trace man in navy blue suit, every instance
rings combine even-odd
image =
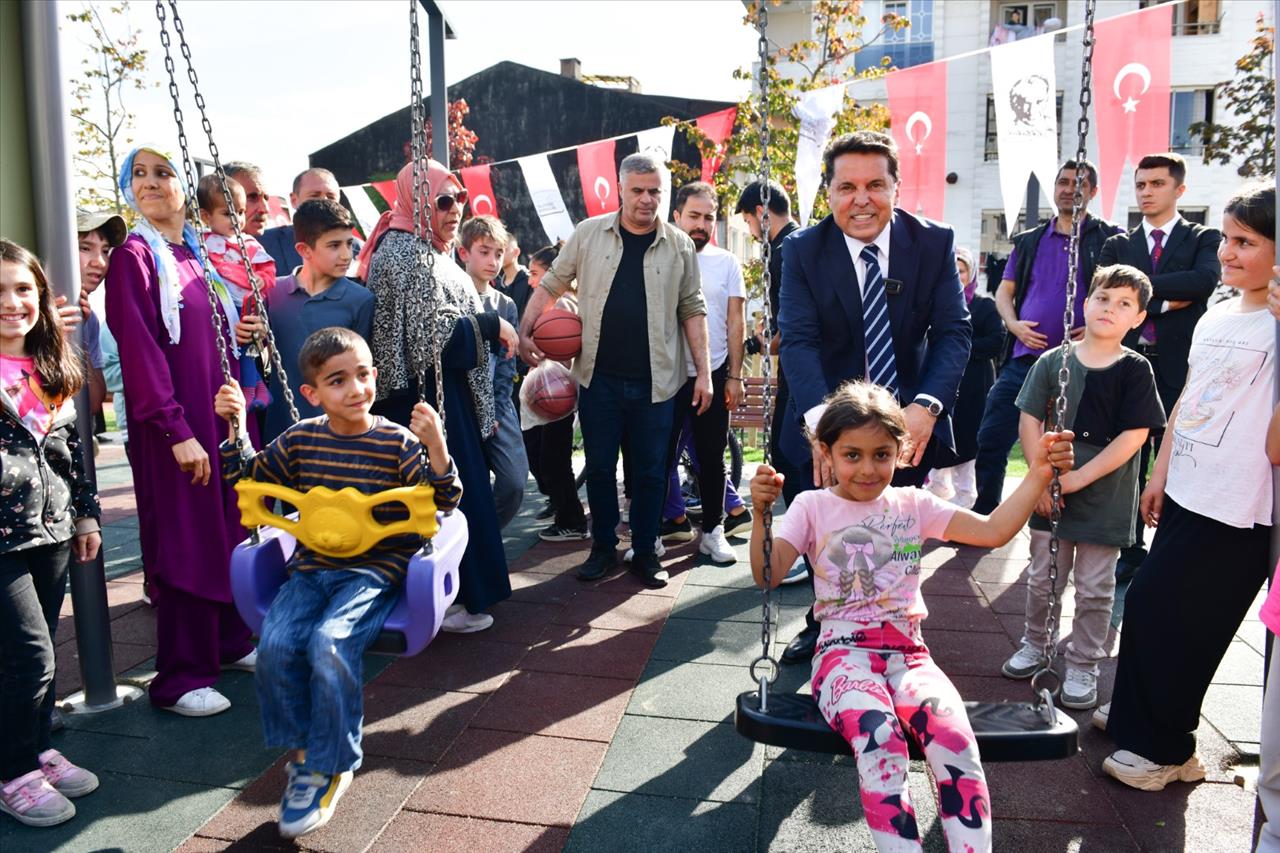
[[[954,234],[948,226],[924,220],[894,207],[899,186],[897,147],[887,134],[860,130],[833,140],[824,154],[824,175],[831,214],[817,224],[784,241],[779,323],[781,337],[780,356],[791,392],[780,448],[800,470],[805,486],[819,488],[829,477],[816,447],[811,447],[802,430],[807,417],[814,422],[822,399],[846,380],[865,378],[891,388],[902,403],[911,440],[910,457],[894,479],[894,485],[922,485],[929,468],[949,466],[955,447],[949,417],[970,352],[971,326],[954,259]],[[793,640],[782,657],[788,663],[810,660],[819,631],[810,610],[807,628]]]

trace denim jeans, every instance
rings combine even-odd
[[[1021,412],[1016,405],[1016,399],[1031,368],[1036,360],[1036,356],[1024,356],[1006,362],[988,395],[977,439],[976,471],[978,495],[973,510],[982,514],[989,514],[1001,502],[1006,468],[1010,452],[1019,435],[1018,430]]]
[[[255,678],[265,742],[270,747],[306,750],[306,769],[331,775],[358,768],[363,757],[360,745],[363,716],[362,655],[381,630],[396,600],[398,589],[379,577],[352,570],[334,570],[294,572],[280,589],[267,614],[261,632]]]
[[[55,699],[54,683],[55,665],[53,638],[65,592],[67,574],[72,556],[69,542],[0,554],[0,673],[0,780],[8,781],[38,769],[38,753],[51,748],[50,734],[51,716]]]
[[[530,468],[523,435],[519,428],[519,418],[510,407],[509,400],[506,406],[499,400],[499,428],[495,434],[484,440],[483,450],[488,467],[494,476],[493,485],[494,500],[500,528],[505,528],[520,510]]]
[[[625,422],[629,448],[631,479],[631,504],[629,520],[635,554],[653,553],[659,530],[659,518],[666,491],[666,455],[674,408],[673,399],[657,403],[651,402],[652,386],[651,381],[630,379],[597,372],[592,378],[591,385],[581,389],[579,397],[579,418],[584,443],[588,500],[591,512],[594,547],[616,547],[618,540],[617,464]]]

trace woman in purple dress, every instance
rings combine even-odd
[[[188,716],[207,716],[227,709],[231,703],[213,687],[222,668],[252,670],[255,660],[249,632],[232,603],[228,569],[232,549],[244,537],[234,493],[214,468],[225,427],[213,411],[213,399],[223,380],[219,349],[226,348],[231,372],[238,379],[237,353],[227,332],[237,320],[234,303],[219,298],[219,336],[215,336],[194,230],[185,218],[186,187],[170,157],[156,147],[146,146],[133,150],[122,166],[120,184],[125,198],[140,217],[126,242],[112,253],[106,286],[107,323],[118,345],[124,386],[128,391],[131,460],[143,550],[148,554],[157,619],[157,675],[149,688],[152,705]]]

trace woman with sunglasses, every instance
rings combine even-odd
[[[376,298],[371,348],[378,373],[376,413],[407,427],[422,377],[426,400],[437,408],[435,363],[440,355],[448,448],[457,466],[464,490],[459,509],[468,521],[470,539],[461,564],[459,601],[444,618],[443,630],[462,633],[482,631],[494,622],[485,611],[512,594],[482,442],[497,428],[491,379],[488,370],[488,351],[510,358],[519,344],[515,329],[496,314],[483,312],[470,279],[452,259],[452,250],[466,202],[466,191],[445,166],[433,160],[426,163],[427,198],[421,203],[422,229],[430,243],[420,241],[414,232],[412,164],[406,165],[396,178],[397,197],[392,209],[382,215],[361,255],[360,275]],[[426,252],[432,253],[433,277],[426,276]]]

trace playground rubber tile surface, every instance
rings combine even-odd
[[[687,586],[699,586],[741,589],[754,586],[753,574],[748,563],[743,562],[740,554],[740,561],[732,565],[702,564],[691,569],[685,582]]]
[[[1213,684],[1234,685],[1244,685],[1261,687],[1263,682],[1263,656],[1242,641],[1236,640],[1231,643],[1213,678]]]
[[[602,578],[591,582],[580,582],[584,588],[613,592],[628,595],[637,594],[669,599],[673,599],[677,597],[693,568],[686,565],[677,565],[680,561],[670,561],[670,553],[661,560],[670,575],[667,586],[657,589],[652,589],[644,585],[629,569],[630,564],[621,562],[622,552],[618,554],[619,560],[618,565]]]
[[[931,630],[949,630],[969,632],[998,633],[1003,634],[1002,626],[993,613],[980,599],[970,597],[950,596],[938,596],[925,600],[928,611],[928,618],[924,624]]]
[[[652,659],[659,660],[736,665],[745,669],[760,652],[760,625],[743,622],[718,622],[673,618],[669,619],[653,651]]]
[[[488,853],[560,853],[570,832],[562,827],[551,827],[456,816],[405,811],[397,815],[385,829],[370,849],[370,853],[419,853],[428,849],[434,853],[474,853],[479,850]]]
[[[81,689],[82,683],[78,652],[74,641],[58,642],[55,648],[56,672],[55,689],[58,697],[63,698]],[[112,646],[114,667],[117,672],[133,668],[154,657],[156,650],[154,644],[142,645],[114,642]]]
[[[995,672],[984,675],[948,675],[964,701],[987,702],[1030,702],[1034,700],[1029,679],[1021,680],[1010,679],[1000,675],[997,668]],[[1082,716],[1083,725],[1089,726],[1088,715]]]
[[[527,647],[537,642],[542,633],[561,609],[562,605],[551,603],[540,603],[507,600],[496,605],[489,611],[495,620],[492,627],[483,632],[485,641],[512,643]]]
[[[1001,664],[1015,649],[1009,637],[996,633],[978,633],[940,629],[934,626],[931,620],[926,620],[923,629],[923,637],[939,667],[950,676],[963,674],[974,675],[990,675],[998,673]]]
[[[596,789],[713,801],[754,803],[759,801],[760,774],[764,756],[763,746],[742,738],[731,725],[628,715],[621,722],[610,745],[603,765],[592,786]]]
[[[586,588],[581,590],[570,603],[556,614],[553,621],[559,625],[580,626],[624,631],[631,630],[658,634],[672,609],[670,598],[654,596],[641,596],[625,593]]]
[[[427,763],[437,762],[466,727],[471,724],[486,699],[485,695],[470,693],[443,693],[432,689],[404,687],[381,680],[376,680],[366,686],[364,706],[365,721],[362,744],[365,754],[407,759]]]
[[[1256,801],[1255,795],[1229,783],[1172,783],[1158,794],[1131,789],[1107,778],[1106,794],[1143,850],[1193,851],[1207,853],[1252,850],[1251,819]]]
[[[997,814],[993,826],[993,846],[994,850],[1029,851],[1059,851],[1078,850],[1093,853],[1135,853],[1140,850],[1176,851],[1185,850],[1190,851],[1196,848],[1175,846],[1139,847],[1129,835],[1113,826],[1084,823],[1007,819]],[[1206,852],[1215,848],[1198,848]]]
[[[984,767],[992,800],[991,809],[996,818],[1017,818],[1042,821],[1086,821],[1096,824],[1117,824],[1121,822],[1114,805],[1099,795],[1102,788],[1101,779],[1093,774],[1086,758],[1078,754],[1071,758],[1050,762],[1006,763],[985,763]],[[1052,787],[1045,785],[1052,779]]]
[[[953,568],[967,570],[966,557],[962,553],[963,547],[939,544],[929,544],[924,547],[921,555],[920,564],[922,569]]]
[[[1213,720],[1213,726],[1230,741],[1256,741],[1261,730],[1261,704],[1255,700],[1259,688],[1239,685],[1211,684],[1203,702],[1201,714]],[[1262,667],[1259,662],[1259,674]]]
[[[598,676],[609,678],[634,680],[639,677],[647,662],[658,638],[658,634],[641,631],[614,631],[606,629],[553,625],[548,628],[539,644],[529,651],[519,665],[521,670]]]
[[[657,851],[747,851],[754,849],[757,810],[754,804],[701,802],[697,800],[605,791],[592,791],[586,800],[569,836],[566,853],[653,853]]]
[[[442,632],[433,641],[427,653],[395,660],[380,677],[385,682],[410,687],[426,687],[443,692],[489,693],[499,688],[528,652],[527,647],[515,644],[489,641],[480,634],[450,634]]]
[[[0,821],[0,849],[12,853],[36,853],[40,851],[66,851],[72,853],[83,851],[126,850],[130,853],[166,853],[180,845],[203,820],[224,802],[231,791],[170,780],[158,785],[154,778],[118,773],[95,764],[90,765],[100,778],[100,789],[75,801],[78,816],[64,824],[45,828],[26,827],[7,817]],[[55,734],[55,748],[67,748],[59,744]],[[137,829],[145,820],[145,832]]]
[[[746,622],[759,624],[761,618],[762,596],[760,590],[753,588],[728,590],[714,587],[686,585],[672,610],[672,616],[687,619]]]
[[[470,729],[463,734],[408,801],[406,809],[561,827],[571,826],[608,747],[604,743],[486,730]]]
[[[1026,608],[1027,584],[1023,582],[1015,583],[1007,583],[987,581],[977,581],[978,589],[987,602],[992,612],[1021,615],[1025,614]]]
[[[538,546],[510,564],[509,573],[514,574],[530,572],[535,574],[556,575],[573,572],[585,560],[590,551],[591,540],[568,542],[543,542],[539,540]]]
[[[645,716],[719,723],[731,719],[737,694],[753,688],[747,670],[742,667],[654,660],[649,664],[632,694],[626,713],[632,716]]]
[[[972,578],[982,583],[990,582],[1012,584],[1025,580],[1025,574],[1029,561],[1029,557],[1012,559],[995,556],[985,556],[976,561],[971,571]]]
[[[609,742],[625,712],[632,693],[633,681],[556,673],[519,671],[490,696],[469,725],[476,728]]]
[[[940,595],[980,597],[981,586],[970,576],[967,568],[961,571],[956,571],[949,568],[926,568],[921,571],[920,587],[927,603],[935,596]]]
[[[513,592],[510,601],[525,601],[549,604],[567,604],[584,588],[584,584],[571,575],[543,575],[531,572],[518,572],[509,575]]]

